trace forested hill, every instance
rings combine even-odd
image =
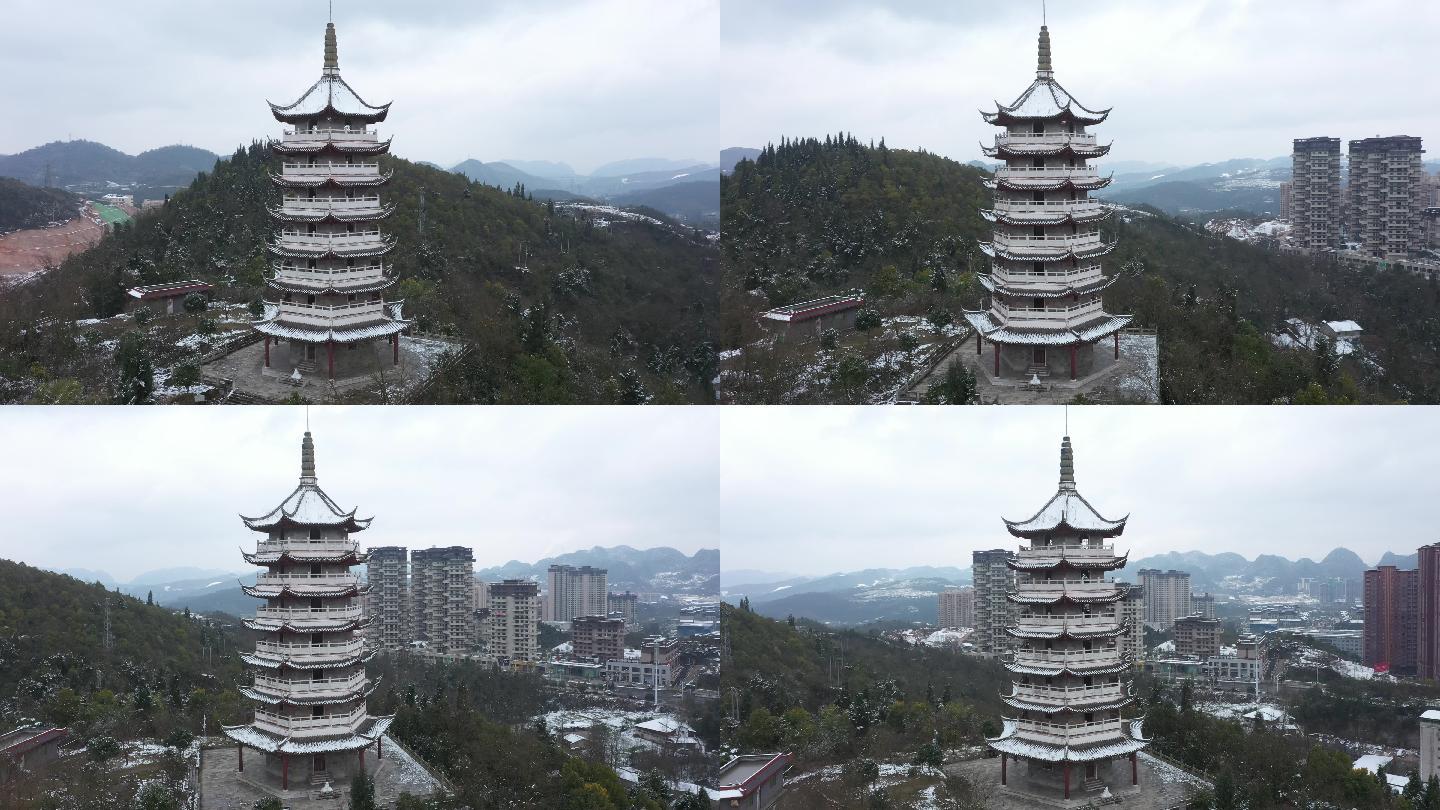
[[[436,396],[444,402],[712,402],[709,384],[716,363],[713,342],[718,252],[702,232],[598,211],[573,213],[426,166],[387,156],[381,164],[395,173],[381,194],[398,208],[381,226],[399,242],[390,259],[401,281],[392,295],[406,299],[406,312],[421,330],[450,333],[476,344],[468,362],[445,377]],[[0,369],[0,376],[20,374],[36,363],[62,375],[65,362],[23,337],[25,326],[50,316],[63,322],[118,313],[126,286],[197,277],[215,284],[220,299],[251,303],[260,300],[269,260],[265,246],[275,227],[265,210],[280,197],[268,176],[276,162],[262,144],[252,144],[199,176],[157,213],[143,215],[92,250],[70,258],[61,268],[0,297]],[[528,250],[528,269],[517,267],[522,248]]]
[[[0,177],[0,234],[22,229],[41,228],[55,222],[64,222],[76,217],[80,200],[68,192],[51,188],[37,188],[13,179]]]
[[[83,734],[104,732],[121,738],[151,733],[162,737],[175,727],[199,728],[199,712],[209,712],[212,725],[217,718],[233,723],[243,707],[231,688],[241,675],[233,630],[228,631],[105,588],[10,561],[0,559],[0,725],[9,728],[28,717],[74,727]]]
[[[1106,259],[1107,272],[1121,276],[1105,295],[1109,311],[1136,314],[1136,326],[1160,330],[1161,400],[1173,403],[1367,402],[1440,402],[1440,285],[1409,274],[1345,269],[1322,259],[1283,254],[1202,231],[1151,209],[1122,210],[1101,226],[1106,238],[1119,238],[1119,248]],[[742,345],[758,310],[859,287],[882,315],[923,315],[939,301],[948,309],[979,306],[984,298],[973,271],[985,272],[985,258],[976,245],[990,230],[978,213],[991,199],[982,170],[931,154],[864,145],[849,135],[771,145],[722,179],[724,290],[720,336],[723,349]],[[1365,356],[1340,360],[1330,353],[1275,349],[1268,336],[1288,317],[1321,320],[1354,319],[1366,329]]]

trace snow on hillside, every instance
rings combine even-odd
[[[1207,232],[1244,242],[1255,242],[1282,239],[1289,235],[1291,228],[1290,224],[1277,220],[1272,220],[1256,223],[1241,218],[1214,219],[1205,223],[1204,227]]]

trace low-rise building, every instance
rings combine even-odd
[[[1419,769],[1422,780],[1428,781],[1431,777],[1440,776],[1440,710],[1430,709],[1423,712],[1420,717],[1420,752]]]
[[[578,616],[571,622],[573,654],[577,660],[594,661],[601,664],[614,659],[624,659],[624,651],[625,621],[618,617],[596,616]]]
[[[785,774],[793,763],[793,755],[785,753],[768,754],[743,754],[734,758],[722,767],[716,778],[717,787],[709,792],[714,810],[765,810],[777,806],[785,791]]]
[[[67,728],[36,726],[16,729],[0,736],[0,786],[17,779],[22,772],[35,772],[59,758],[59,746],[68,739],[69,733]]]
[[[192,293],[208,293],[212,288],[211,284],[195,279],[133,287],[127,290],[125,312],[132,313],[145,306],[158,314],[171,315],[184,312],[183,300]]]
[[[856,294],[833,295],[818,299],[780,307],[762,313],[760,317],[761,325],[783,338],[818,337],[828,330],[841,330],[853,328],[857,314],[866,302],[862,295]]]

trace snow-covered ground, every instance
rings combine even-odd
[[[1244,219],[1216,219],[1206,222],[1204,227],[1207,232],[1245,242],[1252,242],[1285,238],[1291,231],[1290,224],[1277,220],[1273,220],[1257,223]]]
[[[665,224],[659,220],[639,213],[626,211],[614,206],[590,204],[574,202],[556,203],[557,210],[582,212],[593,217],[594,224],[598,227],[606,227],[614,221],[622,221],[637,222],[660,226]]]
[[[683,720],[671,714],[596,707],[579,709],[565,709],[549,712],[542,717],[548,731],[558,736],[570,733],[585,735],[587,731],[597,726],[607,727],[616,740],[616,748],[626,757],[633,750],[651,749],[660,750],[656,744],[639,736],[635,730],[640,723],[656,721],[684,726]]]

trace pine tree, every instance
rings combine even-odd
[[[153,590],[148,592],[147,593],[147,597],[146,604],[150,606],[154,606],[153,594]]]

